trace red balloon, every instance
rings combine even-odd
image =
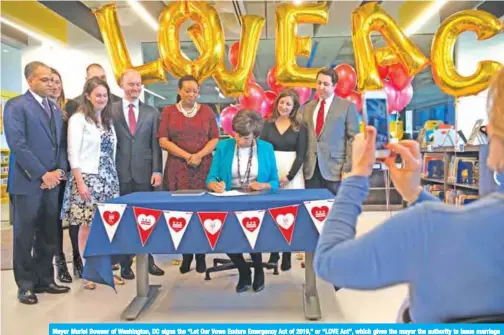
[[[390,80],[390,81],[395,88],[399,90],[402,90],[408,86],[411,82],[413,78],[408,76],[406,67],[400,63],[398,63],[390,66],[389,65],[388,72],[388,76]]]
[[[400,111],[404,109],[411,101],[413,96],[413,88],[411,84],[407,85],[403,90],[397,92],[397,96],[395,102],[395,106],[394,106],[396,111]]]
[[[386,91],[387,97],[388,110],[389,114],[390,114],[395,111],[396,104],[396,100],[398,92],[394,86],[388,81],[384,79],[383,84],[385,93]]]
[[[284,87],[276,83],[276,77],[275,70],[276,72],[276,67],[272,67],[269,71],[267,75],[267,82],[272,91],[279,93]]]
[[[239,46],[239,42],[235,42],[230,47],[228,55],[229,61],[233,68],[235,68],[236,67],[238,62]]]
[[[358,92],[354,91],[353,91],[345,98],[349,101],[356,105],[358,113],[359,112],[362,110],[362,98],[361,96]]]
[[[357,82],[356,73],[352,66],[345,64],[341,64],[336,66],[334,70],[338,76],[338,81],[335,88],[335,92],[339,97],[344,98],[348,96],[355,89]]]
[[[310,98],[312,93],[312,89],[307,87],[298,87],[294,89],[298,94],[300,102],[300,105],[303,106]]]
[[[223,130],[230,135],[234,137],[235,135],[234,131],[232,129],[232,121],[235,116],[239,111],[240,110],[240,106],[232,105],[227,107],[223,110],[222,111],[220,115],[220,123]]]
[[[383,66],[377,65],[378,70],[380,78],[382,79],[386,79],[388,75],[389,70],[388,66]]]
[[[265,98],[264,92],[262,88],[259,84],[255,83],[248,83],[246,87],[247,95],[239,95],[239,101],[240,105],[245,109],[250,109],[258,111],[262,103]]]

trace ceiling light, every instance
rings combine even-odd
[[[149,25],[153,30],[157,31],[159,26],[158,27],[158,23],[142,5],[136,0],[127,0],[127,1],[134,10],[140,17],[143,21]]]
[[[47,44],[52,46],[56,46],[60,45],[60,43],[52,39],[43,36],[31,30],[3,17],[0,17],[0,22],[18,30],[32,38],[42,43]]]
[[[303,0],[293,0],[294,5],[298,5],[302,4]]]
[[[150,94],[163,100],[166,100],[166,98],[146,88],[144,88],[144,91]]]
[[[410,25],[404,30],[406,36],[410,36],[414,34],[430,19],[446,4],[448,0],[436,0],[428,9],[424,10],[420,16]]]

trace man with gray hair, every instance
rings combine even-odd
[[[8,192],[12,198],[14,214],[14,239],[13,264],[15,280],[18,287],[18,300],[25,304],[35,304],[39,301],[34,293],[48,293],[55,294],[68,292],[71,288],[55,284],[54,279],[52,260],[55,252],[58,226],[58,203],[59,185],[67,170],[67,157],[63,134],[63,121],[61,111],[48,97],[53,89],[52,73],[49,67],[40,62],[32,62],[26,65],[24,73],[30,89],[25,94],[8,101],[5,107],[4,124],[6,139],[11,152],[10,160],[12,162],[8,180]]]

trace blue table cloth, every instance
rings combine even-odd
[[[127,206],[116,232],[114,239],[110,242],[97,209],[95,213],[84,254],[86,261],[83,277],[93,282],[106,284],[113,287],[112,255],[149,254],[217,253],[279,252],[286,251],[306,251],[314,252],[319,234],[306,209],[303,201],[333,199],[333,195],[325,189],[308,189],[306,190],[281,190],[255,195],[232,197],[220,197],[207,194],[199,196],[174,196],[169,192],[143,192],[131,194],[108,201],[108,203],[126,204]],[[161,215],[144,247],[141,242],[134,216],[132,206],[161,210],[194,212],[183,238],[177,250],[174,247],[165,218]],[[255,248],[251,248],[234,211],[266,210]],[[267,209],[299,204],[291,245],[289,245]],[[196,212],[228,212],[227,216],[215,248],[212,250]]]

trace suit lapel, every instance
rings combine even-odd
[[[53,140],[52,138],[51,131],[49,127],[49,123],[46,116],[46,112],[40,104],[35,98],[29,90],[26,94],[28,100],[32,106],[34,115],[38,118],[45,131],[50,139]]]
[[[134,136],[131,133],[124,114],[123,105],[123,100],[121,99],[120,101],[115,104],[117,104],[116,113],[117,113],[116,116],[119,123],[124,129],[125,133],[131,138]]]
[[[137,133],[140,128],[140,127],[146,116],[147,112],[146,112],[144,107],[142,103],[139,100],[139,104],[138,106],[139,110],[137,123],[136,127],[136,131]]]

